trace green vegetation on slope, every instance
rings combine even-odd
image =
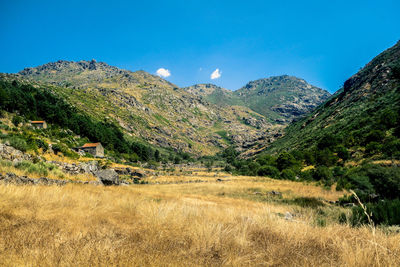
[[[367,210],[372,213],[372,222],[379,224],[400,224],[399,210],[400,182],[400,171],[398,167],[400,154],[400,42],[393,47],[387,50],[375,58],[358,73],[346,81],[343,88],[306,118],[290,125],[286,130],[286,135],[272,144],[265,153],[259,156],[254,160],[238,160],[236,151],[229,149],[222,154],[229,164],[226,168],[240,174],[247,174],[273,177],[279,179],[302,180],[307,181],[311,180],[318,181],[327,188],[335,184],[337,190],[354,190],[362,202],[367,203]],[[370,222],[361,207],[355,207],[350,222],[354,225]],[[351,202],[357,204],[357,200],[352,195],[342,200],[342,203]]]
[[[270,119],[279,121],[286,120],[290,122],[291,120],[304,115],[312,111],[317,106],[325,101],[330,96],[329,92],[309,84],[303,80],[292,76],[285,75],[281,76],[277,76],[250,82],[240,89],[233,93],[242,100],[246,106]]]
[[[231,91],[212,84],[199,84],[184,88],[188,92],[202,97],[208,101],[219,106],[232,106],[234,105],[247,107],[266,117],[271,122],[288,123],[312,111],[317,106],[326,100],[330,96],[329,92],[308,84],[308,83],[301,79],[286,75],[257,80],[250,82],[240,89],[236,91]]]
[[[141,159],[146,161],[154,158],[154,151],[148,146],[135,142],[131,142],[126,139],[120,129],[113,123],[102,121],[98,121],[80,112],[64,100],[51,92],[45,88],[35,87],[29,84],[18,83],[17,81],[10,82],[3,79],[0,83],[0,110],[4,110],[8,112],[16,112],[26,119],[31,120],[43,119],[49,123],[54,124],[66,129],[69,129],[76,134],[86,137],[93,142],[101,142],[107,149],[118,153],[135,154]],[[13,120],[14,124],[18,124],[20,119],[16,116]],[[21,148],[20,144],[17,148]]]

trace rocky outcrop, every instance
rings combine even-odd
[[[119,185],[119,176],[117,172],[113,169],[104,169],[106,170],[101,170],[96,173],[96,176],[103,185]]]
[[[0,142],[0,159],[9,160],[15,162],[25,160],[32,160],[33,156],[29,154],[24,153],[21,151],[7,144],[1,144]]]
[[[61,186],[71,182],[73,181],[59,180],[51,179],[44,177],[42,177],[38,179],[29,178],[26,176],[17,176],[16,174],[12,173],[8,173],[4,175],[0,174],[0,184],[4,184],[25,185],[56,185]]]
[[[55,161],[51,161],[48,163],[51,163],[57,166],[63,171],[70,174],[75,175],[81,173],[85,173],[95,175],[99,170],[100,169],[98,161],[92,161],[85,163],[68,163]]]

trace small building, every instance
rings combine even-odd
[[[91,154],[96,157],[104,157],[104,149],[100,142],[96,143],[87,143],[77,149],[82,150],[87,153]]]
[[[46,129],[47,127],[47,123],[44,121],[31,121],[31,125],[36,128],[39,129]]]

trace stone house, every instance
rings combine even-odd
[[[46,129],[47,127],[47,123],[44,121],[31,121],[31,125],[36,128],[41,129]]]
[[[87,153],[91,154],[96,157],[104,157],[104,149],[101,143],[87,143],[77,149],[82,150]]]

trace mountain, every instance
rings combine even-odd
[[[305,81],[296,77],[285,75],[281,76],[276,76],[264,79],[255,80],[250,82],[235,92],[235,95],[239,97],[244,103],[244,105],[272,120],[283,122],[289,122],[312,111],[316,107],[327,99],[331,95],[327,91],[309,84]]]
[[[184,88],[187,91],[202,97],[210,102],[220,106],[234,105],[245,106],[266,117],[271,122],[284,124],[288,124],[293,120],[301,117],[310,112],[329,97],[330,93],[320,88],[311,85],[302,79],[293,76],[283,75],[252,81],[247,84],[238,90],[232,91],[210,84],[200,84]]]
[[[357,73],[348,79],[342,88],[331,97],[327,102],[320,106],[305,118],[289,126],[286,130],[285,136],[273,144],[268,150],[272,152],[287,150],[309,148],[316,145],[326,136],[334,136],[343,142],[343,144],[352,150],[354,155],[368,153],[372,155],[380,154],[383,158],[387,152],[382,150],[385,145],[389,148],[396,138],[392,135],[399,134],[400,108],[400,41],[376,57]]]
[[[32,68],[27,68],[19,72],[15,77],[30,83],[37,83],[45,86],[82,112],[98,120],[110,122],[122,128],[125,134],[134,139],[143,140],[157,146],[172,148],[176,151],[192,152],[198,155],[213,154],[228,146],[233,145],[243,149],[249,147],[255,142],[269,143],[276,139],[282,127],[270,123],[261,115],[248,108],[241,106],[222,106],[211,103],[201,96],[188,92],[161,78],[143,71],[132,72],[114,67],[102,62],[93,61],[81,61],[77,62],[60,60],[55,62]]]
[[[195,95],[200,96],[211,103],[215,104],[219,106],[235,106],[233,105],[241,106],[245,106],[244,102],[242,101],[240,97],[236,96],[233,91],[217,86],[213,84],[197,84],[192,86],[183,88],[185,90]]]

